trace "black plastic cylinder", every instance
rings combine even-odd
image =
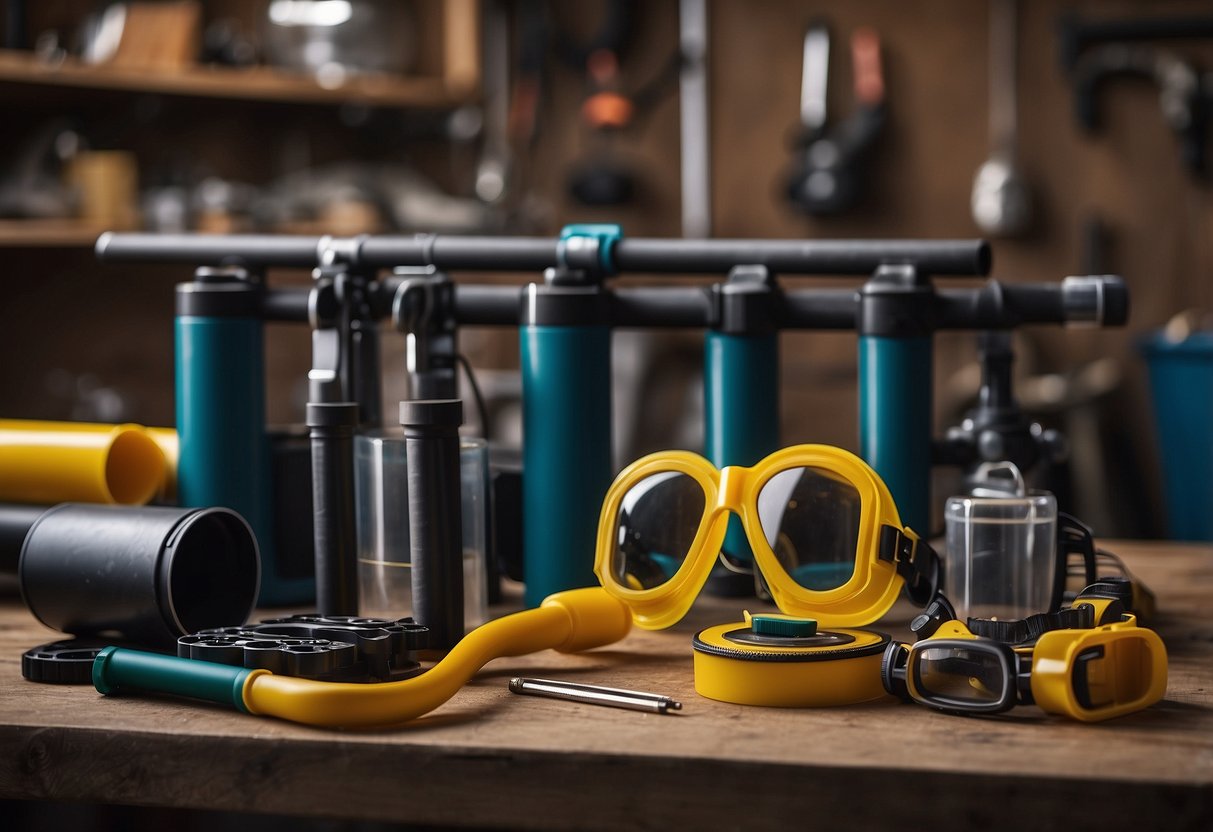
[[[151,646],[173,646],[177,638],[203,629],[243,624],[254,606],[261,576],[257,543],[251,528],[236,512],[223,508],[181,508],[62,504],[44,511],[27,534],[21,554],[18,572],[23,596],[32,613],[50,628],[78,635],[102,635]]]
[[[359,420],[359,406],[353,403],[308,403],[307,422],[310,429],[311,442],[317,610],[322,615],[358,615],[357,555],[355,514],[353,434]]]
[[[18,568],[22,546],[29,530],[46,509],[44,506],[16,505],[1,505],[0,510],[0,574],[16,575]]]
[[[410,551],[414,619],[431,631],[431,648],[443,650],[453,647],[464,635],[463,555],[459,445],[458,429],[462,422],[462,405],[460,400],[413,400],[400,402],[400,420],[406,440],[406,447]]]

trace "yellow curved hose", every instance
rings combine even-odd
[[[250,713],[275,716],[296,722],[325,727],[368,727],[398,724],[423,715],[449,700],[486,662],[499,657],[521,655],[547,649],[572,652],[610,644],[624,637],[631,628],[631,615],[627,607],[599,587],[566,591],[549,596],[539,608],[523,611],[488,623],[467,634],[438,664],[418,677],[393,683],[377,684],[330,683],[256,672],[247,678],[243,691],[244,704]]]

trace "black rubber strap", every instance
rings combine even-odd
[[[880,559],[894,562],[898,573],[905,580],[907,596],[919,607],[925,607],[938,595],[943,582],[942,562],[935,550],[923,538],[916,539],[894,526],[883,525],[880,532],[878,555]]]
[[[1075,607],[1052,613],[1038,613],[1022,619],[999,620],[995,619],[969,618],[967,624],[971,634],[1008,644],[1019,644],[1034,641],[1046,632],[1062,629],[1091,629],[1094,625],[1094,607],[1088,604],[1080,604]]]

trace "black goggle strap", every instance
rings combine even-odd
[[[969,618],[966,626],[973,635],[1012,645],[1018,645],[1033,642],[1046,632],[1062,629],[1089,629],[1095,626],[1094,609],[1090,604],[1078,604],[1077,606],[1055,612],[1034,614],[1022,619],[1001,620],[997,619]]]
[[[1016,687],[1019,703],[1025,705],[1031,705],[1035,704],[1031,688],[1031,671],[1033,660],[1032,654],[1016,653],[1017,668]]]
[[[882,658],[881,669],[882,684],[886,692],[906,702],[911,700],[906,679],[909,645],[892,640],[886,647]]]
[[[1050,612],[1059,610],[1064,601],[1066,580],[1070,569],[1071,558],[1076,557],[1079,561],[1083,577],[1083,587],[1095,582],[1097,569],[1095,540],[1092,529],[1077,518],[1064,512],[1058,512],[1056,572],[1050,606]]]
[[[882,525],[878,546],[878,556],[881,560],[894,562],[898,573],[903,577],[908,597],[919,607],[926,607],[938,594],[943,583],[943,564],[937,553],[925,540],[894,526]]]

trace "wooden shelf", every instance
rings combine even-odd
[[[310,77],[264,67],[241,69],[201,66],[175,72],[138,70],[133,68],[83,64],[73,58],[55,66],[42,63],[31,53],[0,49],[0,83],[38,85],[95,90],[107,90],[237,100],[314,104],[335,104],[352,103],[378,107],[450,108],[466,102],[475,95],[474,85],[453,83],[441,77],[409,77],[382,75],[358,75],[333,88],[323,87]]]
[[[76,220],[0,220],[0,248],[45,247],[71,247],[88,248],[94,245],[97,238],[106,228]]]

